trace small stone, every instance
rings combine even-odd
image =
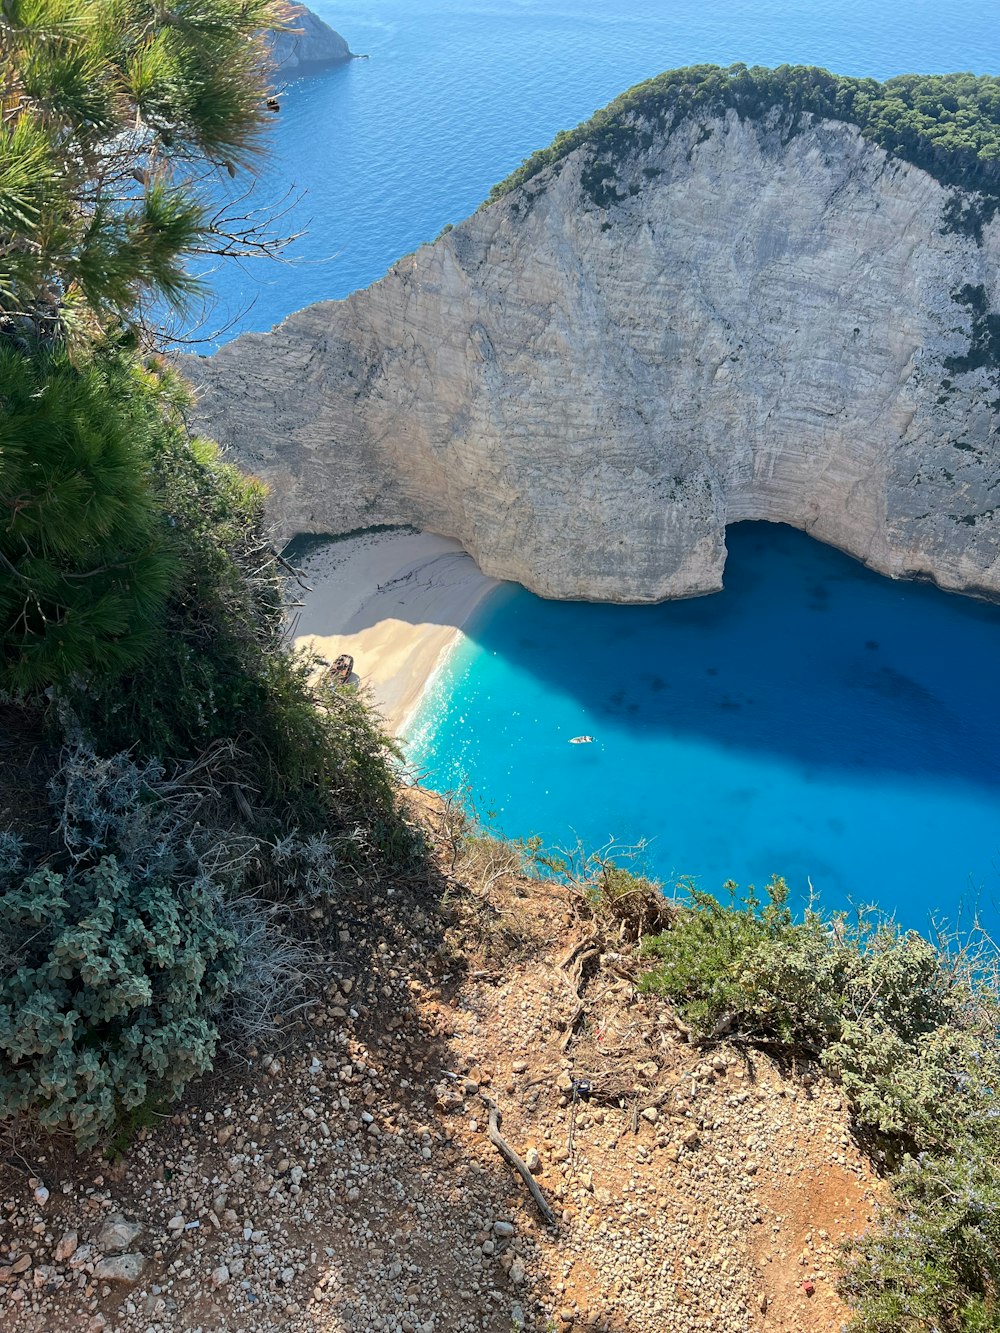
[[[519,1258],[515,1258],[510,1267],[509,1274],[511,1280],[516,1286],[521,1284],[525,1281],[526,1271],[523,1261]]]
[[[512,1072],[516,1074],[521,1074],[527,1071],[528,1065],[526,1061],[522,1060],[515,1060],[512,1065]]]
[[[66,1231],[57,1244],[54,1253],[54,1257],[57,1262],[64,1262],[73,1256],[78,1247],[78,1233],[74,1231]]]
[[[641,1112],[641,1116],[650,1123],[656,1123],[659,1118],[658,1109],[654,1106],[645,1107]]]
[[[167,1222],[167,1229],[177,1234],[185,1229],[185,1220],[181,1214],[176,1214]]]
[[[495,1221],[493,1224],[493,1231],[495,1235],[501,1238],[511,1238],[514,1234],[514,1225],[505,1221]]]
[[[22,1254],[11,1266],[11,1272],[16,1275],[26,1272],[32,1266],[32,1260],[30,1254]]]
[[[87,1333],[102,1333],[107,1326],[107,1320],[103,1314],[98,1313],[91,1317],[87,1325]]]
[[[108,1217],[97,1236],[97,1246],[106,1255],[120,1254],[129,1250],[143,1230],[142,1224],[130,1221],[121,1214],[114,1214]]]
[[[542,1164],[540,1156],[537,1150],[533,1147],[528,1149],[525,1155],[525,1164],[531,1174],[538,1174],[542,1168]]]
[[[44,1207],[47,1203],[50,1196],[50,1192],[45,1186],[40,1184],[34,1190],[34,1197],[36,1204],[40,1207]]]
[[[221,1264],[212,1271],[211,1276],[211,1284],[214,1289],[227,1284],[230,1278],[230,1270],[225,1264]]]
[[[94,1278],[99,1281],[132,1285],[138,1282],[142,1275],[146,1265],[146,1258],[141,1253],[131,1253],[103,1259],[95,1266]]]

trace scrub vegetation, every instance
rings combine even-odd
[[[673,1004],[697,1042],[726,1039],[817,1061],[843,1086],[857,1131],[892,1178],[893,1198],[874,1227],[847,1252],[840,1291],[856,1311],[852,1327],[860,1333],[936,1328],[955,1332],[996,1328],[1000,1290],[1000,1103],[1000,973],[996,948],[986,938],[960,947],[950,938],[935,943],[870,914],[792,917],[783,881],[774,880],[762,901],[751,891],[741,899],[731,884],[727,903],[690,887],[669,929],[644,940],[643,953],[650,964],[641,987]]]
[[[345,881],[407,860],[418,845],[397,808],[392,746],[363,698],[315,680],[314,664],[291,655],[284,640],[284,569],[264,533],[264,486],[221,462],[212,442],[188,437],[188,390],[161,358],[152,307],[184,309],[200,288],[191,270],[198,256],[276,249],[264,219],[220,214],[211,183],[238,173],[261,147],[269,79],[260,30],[282,25],[291,13],[279,0],[194,0],[172,9],[151,0],[7,0],[0,9],[0,50],[5,88],[0,114],[0,672],[5,734],[0,760],[0,801],[13,822],[0,833],[0,1115],[69,1133],[81,1148],[103,1143],[210,1067],[220,1044],[267,1028],[271,1012],[302,984],[301,917]]]
[[[942,183],[984,196],[951,208],[945,221],[953,228],[979,235],[1000,201],[1000,77],[967,74],[898,76],[885,82],[838,76],[816,67],[782,65],[775,69],[738,64],[725,68],[704,64],[669,71],[633,87],[573,130],[560,132],[550,146],[536,152],[490,193],[489,203],[501,197],[586,144],[593,152],[584,186],[593,202],[604,209],[623,195],[613,187],[615,166],[627,154],[639,152],[689,118],[713,116],[731,109],[742,119],[761,120],[778,111],[778,123],[786,136],[798,132],[806,115],[852,123],[867,137],[891,154],[919,166]]]

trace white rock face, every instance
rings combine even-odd
[[[684,123],[615,164],[611,202],[602,208],[586,185],[594,151],[586,146],[396,266],[382,281],[346,300],[310,306],[264,335],[245,335],[209,358],[182,358],[200,390],[201,425],[272,486],[271,509],[276,536],[404,522],[460,539],[486,572],[552,597],[642,601],[701,594],[721,587],[727,523],[751,518],[790,523],[894,577],[928,577],[947,588],[1000,595],[1000,388],[996,368],[978,367],[988,323],[969,300],[994,310],[999,300],[1000,218],[985,227],[982,242],[944,229],[942,213],[953,192],[836,122],[814,122],[790,137],[775,123],[743,122],[732,113]]]
[[[303,7],[294,16],[294,29],[268,35],[268,40],[278,73],[286,75],[303,67],[343,63],[353,58],[345,39],[311,11]]]

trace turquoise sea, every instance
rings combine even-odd
[[[995,685],[1000,654],[1000,610],[922,587],[894,584],[787,529],[745,524],[731,529],[724,594],[650,609],[550,603],[508,588],[488,601],[412,726],[412,761],[438,787],[468,786],[478,807],[511,835],[541,834],[548,844],[648,842],[645,867],[667,880],[687,874],[711,889],[729,877],[759,885],[778,872],[803,896],[811,884],[831,908],[876,899],[910,925],[925,926],[931,914],[967,923],[974,908],[1000,929],[1000,722]],[[973,0],[472,0],[315,0],[313,7],[370,59],[289,83],[273,125],[273,155],[253,195],[261,206],[292,198],[284,229],[305,232],[281,266],[260,262],[220,267],[212,277],[216,304],[204,316],[204,338],[266,328],[309,301],[340,297],[379,278],[393,261],[470,212],[523,157],[631,85],[668,67],[701,62],[817,63],[842,73],[883,77],[904,71],[1000,70],[1000,6]],[[580,732],[595,736],[593,745],[567,745]]]
[[[648,844],[636,863],[670,884],[684,876],[713,891],[729,878],[760,887],[775,873],[784,876],[801,904],[813,888],[829,908],[878,902],[912,927],[924,928],[932,915],[969,924],[977,908],[995,926],[1000,920],[1000,723],[996,686],[1000,647],[1000,610],[925,586],[890,582],[844,555],[784,526],[749,523],[729,527],[725,591],[713,596],[639,608],[547,602],[521,589],[505,588],[488,601],[434,685],[410,731],[409,758],[428,784],[441,790],[465,789],[478,814],[512,836],[541,833],[547,845],[568,849]],[[569,745],[570,737],[590,734],[593,744]]]

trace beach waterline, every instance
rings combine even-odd
[[[994,931],[1000,924],[1000,721],[993,683],[1000,654],[1000,609],[921,585],[892,582],[790,528],[751,522],[729,529],[725,591],[712,597],[642,607],[548,602],[508,585],[471,617],[457,646],[405,730],[410,763],[435,790],[465,790],[477,812],[509,837],[538,834],[549,847],[622,848],[649,840],[637,864],[669,885],[688,875],[712,892],[729,879],[761,887],[773,875],[785,876],[799,905],[814,888],[829,909],[875,902],[909,926],[926,929],[932,916],[969,926],[976,910]]]
[[[472,557],[453,539],[407,529],[366,533],[317,545],[301,564],[309,590],[303,593],[294,628],[294,647],[332,661],[340,654],[351,654],[359,683],[366,687],[392,735],[405,732],[422,698],[461,639],[461,629],[483,599],[499,584],[481,573]]]

